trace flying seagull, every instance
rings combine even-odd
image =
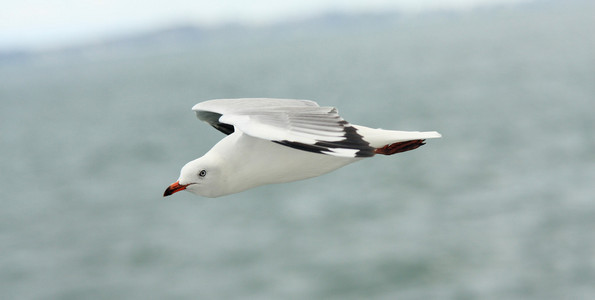
[[[442,137],[438,132],[400,131],[377,129],[352,124],[344,120],[335,107],[320,107],[316,102],[307,100],[257,98],[243,98],[239,99],[215,99],[196,104],[192,109],[200,119],[227,135],[203,156],[187,163],[181,170],[178,180],[165,189],[164,197],[183,190],[207,197],[217,197],[240,192],[260,185],[289,182],[319,176],[359,160],[379,154],[388,155],[415,149],[425,144],[425,139]]]

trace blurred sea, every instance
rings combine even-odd
[[[276,38],[216,43],[181,49],[141,50],[131,53],[112,53],[69,59],[43,59],[0,65],[0,185],[3,192],[0,213],[0,299],[595,299],[595,30],[594,5],[587,1],[560,2],[479,10],[461,14],[442,14],[405,17],[389,26],[329,32],[305,32]],[[318,178],[287,184],[266,186],[222,198],[206,199],[185,192],[163,199],[163,190],[178,177],[180,166],[208,151],[223,135],[199,121],[189,109],[196,103],[210,98],[281,97],[317,100],[322,105],[337,106],[345,119],[356,124],[400,130],[438,130],[444,136],[413,152],[365,160]]]

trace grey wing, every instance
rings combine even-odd
[[[234,132],[234,128],[233,125],[222,123],[219,120],[222,115],[218,113],[214,112],[206,111],[196,111],[197,117],[201,120],[206,122],[210,124],[211,126],[227,135],[228,135]]]
[[[316,102],[309,100],[285,99],[263,98],[238,98],[236,99],[216,99],[203,102],[197,104],[192,108],[196,113],[199,119],[208,123],[216,129],[228,135],[234,132],[234,125],[223,123],[219,120],[223,114],[244,114],[249,112],[266,110],[275,107],[319,107]]]
[[[342,157],[364,157],[373,156],[375,149],[366,142],[353,126],[340,117],[336,109],[331,107],[319,107],[315,102],[304,100],[257,99],[231,99],[227,100],[214,100],[197,104],[193,109],[197,112],[197,116],[222,132],[229,134],[237,130],[254,137],[269,140],[276,143],[299,150]],[[209,102],[207,106],[202,104]]]

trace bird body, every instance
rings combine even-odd
[[[319,107],[315,102],[307,100],[255,98],[221,99],[207,101],[197,104],[193,108],[199,118],[227,135],[203,156],[186,164],[182,169],[178,181],[168,187],[163,196],[168,196],[183,189],[207,197],[217,197],[243,191],[260,185],[289,182],[322,175],[359,160],[379,154],[389,155],[414,149],[422,145],[425,139],[441,137],[437,132],[422,132],[385,130],[350,124],[339,116],[336,109],[331,107]]]

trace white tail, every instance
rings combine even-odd
[[[358,134],[362,135],[363,139],[369,143],[371,147],[376,148],[375,154],[379,154],[390,155],[415,149],[423,145],[425,139],[436,138],[440,138],[442,135],[435,131],[420,132],[418,131],[402,131],[375,129],[358,125],[353,125],[357,130]]]

